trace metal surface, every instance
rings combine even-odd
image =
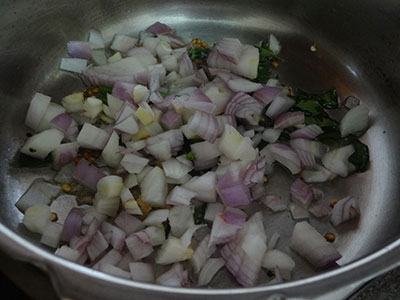
[[[268,1],[108,1],[104,0],[76,1],[9,1],[1,1],[0,8],[3,13],[0,22],[0,109],[1,131],[0,156],[3,162],[0,172],[0,247],[17,258],[35,264],[50,274],[56,289],[60,295],[77,299],[122,299],[135,295],[135,299],[183,298],[240,299],[245,295],[249,299],[265,299],[269,295],[278,293],[286,296],[309,298],[352,282],[367,280],[400,264],[399,217],[400,208],[398,179],[400,174],[398,155],[400,144],[398,116],[400,112],[398,86],[400,82],[399,64],[400,34],[400,7],[397,1],[367,1],[360,5],[359,1],[276,0]],[[281,56],[285,59],[279,69],[281,81],[313,92],[335,86],[343,99],[350,95],[356,96],[369,106],[371,113],[371,127],[363,139],[370,146],[371,166],[367,172],[345,180],[341,179],[323,186],[327,200],[351,194],[359,198],[361,203],[361,217],[358,223],[351,223],[337,231],[321,222],[312,223],[322,232],[327,230],[337,232],[337,247],[344,257],[338,262],[344,267],[314,275],[312,268],[286,246],[294,226],[287,212],[274,215],[265,212],[265,223],[268,233],[278,230],[283,237],[278,247],[291,253],[299,267],[293,282],[271,286],[264,285],[268,278],[263,273],[259,287],[250,289],[219,289],[232,285],[231,278],[224,273],[219,274],[213,284],[216,289],[177,289],[130,282],[99,273],[55,257],[38,243],[37,236],[30,234],[20,223],[22,215],[13,205],[29,185],[33,178],[52,175],[47,169],[30,170],[14,168],[9,164],[23,142],[28,129],[23,126],[24,117],[33,92],[38,91],[51,95],[56,102],[68,93],[82,88],[82,82],[75,76],[58,70],[60,58],[66,55],[65,46],[67,41],[84,39],[89,28],[99,27],[109,42],[114,33],[135,34],[157,20],[164,22],[176,28],[178,33],[186,40],[196,37],[212,42],[223,36],[234,36],[247,43],[256,43],[274,32],[283,46]],[[287,193],[292,178],[280,172],[272,176],[270,186],[280,193]],[[316,44],[317,52],[309,51],[312,44]]]

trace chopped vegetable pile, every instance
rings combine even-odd
[[[263,222],[265,213],[260,211],[250,215],[247,209],[254,203],[261,203],[275,213],[289,210],[295,222],[290,247],[318,270],[331,266],[342,256],[335,248],[335,241],[341,237],[330,233],[319,233],[306,219],[323,217],[335,227],[359,216],[360,212],[357,199],[350,195],[325,206],[324,193],[313,185],[368,170],[369,148],[358,139],[368,128],[368,108],[353,99],[343,107],[334,88],[317,95],[283,85],[275,78],[274,71],[283,60],[279,56],[281,46],[275,35],[256,46],[245,44],[235,38],[223,38],[212,46],[197,38],[186,44],[168,25],[157,22],[135,37],[116,33],[107,50],[101,31],[94,29],[90,31],[88,41],[72,41],[67,44],[69,58],[62,58],[60,68],[80,75],[88,87],[82,91],[72,91],[57,104],[47,95],[36,93],[30,104],[24,123],[33,130],[20,151],[20,165],[26,163],[29,167],[51,163],[57,174],[52,182],[37,178],[15,205],[24,213],[23,224],[31,231],[39,234],[41,243],[54,248],[57,256],[115,276],[133,280],[180,287],[207,286],[221,268],[226,268],[242,286],[249,287],[257,285],[261,269],[274,275],[271,284],[291,280],[296,263],[289,253],[276,249],[280,233],[267,237]],[[282,168],[292,175],[293,183],[289,187],[291,200],[289,204],[279,195],[270,193],[268,176],[272,176],[274,168]],[[341,120],[334,119],[329,112],[333,109],[347,111]]]

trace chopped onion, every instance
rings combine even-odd
[[[200,271],[207,261],[216,250],[216,246],[208,246],[209,244],[210,235],[208,233],[200,242],[194,252],[193,255],[190,260],[192,266],[195,273],[199,273]]]
[[[297,129],[290,134],[291,139],[305,139],[312,140],[316,138],[319,135],[323,133],[323,131],[318,125],[312,124],[310,125],[308,125],[302,128]]]
[[[169,160],[162,162],[162,165],[165,175],[171,178],[178,179],[182,178],[184,176],[189,172],[191,171],[191,168],[174,158],[169,159]]]
[[[183,247],[181,240],[171,235],[168,238],[158,251],[155,258],[155,261],[157,264],[166,265],[186,260],[192,257],[193,253],[192,249],[188,247]]]
[[[284,166],[289,169],[289,170],[292,174],[296,174],[300,172],[301,168],[300,167],[300,159],[295,151],[294,151],[289,147],[283,144],[281,144],[275,143],[277,144],[271,144],[266,146],[266,147],[270,152],[271,153],[273,158]]]
[[[287,96],[282,94],[280,94],[274,99],[268,108],[265,114],[269,117],[273,119],[277,117],[281,114],[289,110],[295,103],[295,101]]]
[[[227,83],[228,87],[233,91],[235,92],[239,92],[248,93],[256,91],[262,88],[262,85],[246,79],[242,78],[233,78],[235,79],[230,79]]]
[[[63,133],[57,129],[48,129],[32,136],[27,140],[20,150],[20,152],[29,156],[40,159],[45,159],[50,152],[54,150],[60,145],[62,140],[64,137]]]
[[[188,271],[183,269],[183,266],[179,263],[175,263],[169,270],[161,275],[156,279],[156,283],[166,286],[179,287],[183,287],[188,286],[189,282],[188,273]]]
[[[154,226],[149,226],[144,229],[145,233],[146,232],[149,237],[152,246],[157,246],[161,245],[165,242],[166,238],[165,235],[165,231],[164,227]]]
[[[81,73],[86,69],[87,65],[87,59],[73,58],[62,58],[61,61],[60,65],[60,69],[63,70],[72,72],[77,73]]]
[[[235,239],[239,231],[243,226],[245,217],[237,214],[234,216],[238,218],[237,221],[232,222],[229,218],[225,218],[226,213],[222,213],[215,216],[212,226],[208,247],[214,246],[215,245],[224,244]],[[229,215],[234,215],[230,213]]]
[[[217,191],[221,199],[226,206],[237,207],[244,207],[250,204],[251,200],[250,193],[249,189],[242,180],[242,178],[234,178],[231,172],[227,172],[223,177],[218,180],[216,187],[217,187]]]
[[[350,109],[342,119],[340,124],[340,128],[341,136],[344,137],[348,136],[350,134],[357,134],[361,133],[367,129],[368,125],[369,117],[368,119],[369,109],[365,105],[361,104]]]
[[[277,266],[281,272],[282,276],[285,280],[290,280],[292,272],[295,267],[295,263],[294,261],[290,256],[283,252],[279,250],[268,250],[265,254],[263,260],[263,267],[271,271],[275,270]]]
[[[284,129],[266,128],[263,133],[262,135],[262,139],[267,142],[270,143],[274,143],[277,141],[281,134],[283,130]]]
[[[187,229],[194,225],[193,213],[191,207],[182,205],[172,207],[169,211],[168,217],[170,228],[171,226],[171,233],[176,237],[180,237],[184,234]]]
[[[77,138],[77,140],[83,148],[98,150],[102,150],[105,146],[106,145],[110,135],[104,130],[97,127],[88,123],[84,123],[84,124]]]
[[[322,166],[320,165],[316,165],[315,170],[303,170],[301,174],[302,179],[306,182],[309,183],[320,183],[329,181],[334,179],[337,175],[331,172]]]
[[[316,164],[316,161],[315,156],[312,152],[306,151],[299,149],[295,149],[296,154],[297,153],[301,163],[301,167],[305,169],[310,168],[315,168]]]
[[[131,279],[131,274],[117,267],[110,264],[105,263],[101,263],[99,266],[99,270],[102,272],[115,276],[126,279]]]
[[[307,208],[313,200],[314,199],[312,190],[310,186],[305,183],[299,178],[297,178],[291,186],[290,189],[291,197],[293,201],[299,204],[303,207]]]
[[[216,177],[215,173],[210,171],[200,176],[195,176],[190,180],[182,186],[182,187],[197,193],[198,195],[194,198],[203,202],[216,202]]]
[[[274,233],[269,240],[267,245],[269,250],[271,250],[275,248],[277,243],[278,243],[279,237],[280,239],[280,234],[278,232],[274,232]]]
[[[36,205],[31,206],[27,209],[26,209],[22,222],[31,232],[39,233],[42,234],[45,230],[47,226],[47,225],[51,220],[51,214],[50,207],[47,205],[40,203],[34,204]]]
[[[279,128],[283,129],[289,127],[304,123],[304,117],[305,117],[303,112],[288,112],[280,115],[276,118],[274,124],[274,129]]]
[[[108,243],[101,232],[98,229],[94,235],[92,239],[89,243],[87,247],[87,252],[91,261],[93,261],[105,251],[108,247]]]
[[[154,207],[164,207],[168,189],[165,176],[163,171],[159,167],[155,167],[149,171],[142,181],[140,183],[140,188],[142,195],[143,201],[149,204]]]
[[[96,270],[98,270],[101,264],[107,264],[116,266],[121,260],[122,259],[122,255],[120,251],[113,248],[105,254],[102,258],[98,260],[96,264],[94,264],[92,268]]]
[[[101,31],[97,29],[94,28],[89,31],[88,43],[89,42],[90,44],[92,49],[104,49],[105,45],[103,37]]]
[[[149,162],[149,160],[147,159],[132,153],[129,153],[124,155],[120,163],[123,168],[127,171],[132,174],[136,174],[140,173]]]
[[[121,211],[118,216],[114,219],[114,223],[120,228],[125,231],[126,234],[129,235],[133,233],[137,232],[143,229],[144,228],[144,224],[140,220],[135,217],[124,211]]]
[[[251,217],[240,231],[236,239],[226,244],[221,250],[221,254],[225,261],[227,268],[240,284],[246,287],[254,286],[256,284],[261,267],[264,255],[267,249],[266,242],[266,235],[262,219],[262,215],[259,211]]]
[[[194,115],[192,119],[188,122],[189,126],[190,131],[191,130],[205,140],[211,143],[214,143],[217,137],[218,133],[218,124],[216,119],[215,116],[197,110]]]
[[[83,185],[94,191],[98,190],[97,189],[97,184],[99,180],[105,176],[105,174],[99,169],[95,166],[90,164],[87,160],[82,158],[77,165],[73,174],[73,178]]]
[[[52,151],[53,165],[53,166],[60,167],[70,163],[73,162],[76,157],[79,149],[79,143],[75,142],[71,142],[73,143],[67,143],[59,145],[59,146]]]
[[[330,215],[330,221],[332,225],[337,226],[341,224],[342,223],[355,218],[359,216],[360,214],[360,209],[356,199],[351,196],[347,196],[336,203],[333,208]]]
[[[289,141],[290,146],[294,149],[299,149],[301,150],[310,152],[314,154],[316,158],[322,158],[328,150],[328,146],[320,142],[310,140],[301,138],[296,138],[298,139],[293,139]]]
[[[68,215],[72,208],[77,207],[77,203],[76,198],[78,198],[74,195],[60,195],[60,196],[53,200],[50,206],[50,208],[51,212],[56,214],[57,216],[57,223],[61,224],[65,224],[64,223]]]
[[[222,38],[215,46],[216,51],[225,59],[230,62],[234,64],[238,64],[242,50],[242,46],[243,47],[241,43],[238,39],[234,38]]]
[[[311,225],[305,221],[296,223],[291,240],[290,247],[301,255],[317,268],[324,268],[335,263],[341,256],[339,252],[333,247],[333,245],[326,241],[324,237],[315,229]]]
[[[167,198],[166,203],[172,205],[190,205],[190,203],[191,199],[197,196],[198,194],[185,188],[179,186],[175,186],[169,194]]]
[[[162,223],[166,221],[168,217],[169,214],[169,210],[167,209],[158,209],[150,212],[146,218],[144,219],[143,224],[147,226],[157,226],[161,227],[163,226]]]
[[[271,103],[279,94],[281,94],[283,89],[279,87],[265,86],[255,91],[252,96],[257,100],[261,102],[265,105],[267,105]]]
[[[225,265],[225,262],[223,258],[210,258],[203,267],[199,275],[198,284],[198,286],[204,286],[210,283],[213,278],[218,271]]]
[[[30,103],[30,105],[26,116],[25,123],[26,125],[35,130],[36,130],[39,125],[41,120],[45,113],[50,103],[51,99],[50,97],[40,93],[35,93],[35,94]]]
[[[189,247],[192,241],[192,238],[195,232],[199,229],[208,226],[205,224],[200,224],[196,225],[193,225],[188,228],[183,234],[181,237],[181,242],[183,247]]]
[[[263,108],[261,104],[256,100],[247,94],[240,92],[234,95],[228,103],[225,109],[225,115],[233,115],[237,118],[242,120],[251,125],[257,125],[259,121],[261,116],[261,112]]]
[[[137,39],[131,37],[126,35],[116,34],[113,39],[111,44],[110,47],[112,50],[122,52],[126,52],[130,49],[134,47],[137,42]]]
[[[346,177],[349,171],[349,165],[348,158],[353,154],[355,150],[353,145],[349,145],[333,150],[325,154],[322,158],[322,165],[330,171],[342,177]]]
[[[153,252],[153,248],[151,244],[148,236],[146,232],[142,231],[138,232],[137,232],[130,235],[125,239],[125,243],[127,247],[133,258],[137,261],[148,256]]]
[[[92,55],[92,50],[91,46],[89,42],[79,41],[71,41],[67,43],[67,51],[70,57],[75,58],[86,59],[90,59]]]
[[[68,214],[64,222],[63,228],[60,239],[63,241],[69,241],[74,237],[79,237],[80,235],[81,228],[82,224],[83,214],[82,210],[78,208],[72,208]]]

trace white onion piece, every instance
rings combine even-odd
[[[297,153],[301,163],[301,167],[305,169],[309,168],[313,169],[316,165],[316,161],[315,156],[312,152],[306,151],[299,149],[295,149],[296,154]]]
[[[149,160],[145,158],[138,155],[131,153],[127,153],[129,154],[125,154],[120,162],[121,166],[127,171],[132,174],[137,174],[141,172],[148,164]]]
[[[250,79],[254,79],[258,76],[257,75],[259,60],[259,49],[251,45],[244,45],[242,49],[241,55],[239,61],[236,66],[233,67],[233,72],[239,75],[241,75]],[[207,62],[208,64],[208,59]]]
[[[221,155],[221,153],[218,148],[216,143],[210,143],[206,141],[190,144],[191,150],[195,155],[195,161],[207,161],[216,158]]]
[[[171,151],[171,147],[168,141],[164,140],[160,140],[162,141],[155,142],[154,144],[149,145],[148,144],[146,148],[148,152],[158,160],[162,161],[166,161],[170,159],[171,159],[172,155]]]
[[[222,57],[228,61],[236,65],[239,61],[243,46],[239,40],[235,38],[222,38],[221,40],[216,43],[215,48]]]
[[[301,174],[302,179],[306,182],[309,183],[320,183],[329,181],[334,179],[337,175],[328,170],[322,166],[320,165],[316,165],[315,170],[303,170]]]
[[[35,93],[35,94],[30,103],[30,105],[26,116],[25,123],[26,125],[35,130],[36,130],[49,105],[51,100],[51,97],[45,95],[40,93]]]
[[[199,273],[202,268],[206,262],[213,254],[216,250],[216,246],[208,246],[209,244],[210,235],[208,233],[200,242],[196,248],[190,260],[192,266],[195,273]]]
[[[287,112],[278,116],[275,120],[274,125],[274,129],[279,128],[283,129],[289,127],[304,123],[304,119],[305,117],[303,112]]]
[[[266,128],[263,133],[262,135],[262,139],[267,142],[270,143],[274,143],[277,141],[283,130],[284,129]]]
[[[316,138],[319,135],[323,133],[323,131],[318,125],[312,124],[310,125],[308,125],[302,128],[297,129],[290,134],[291,139],[299,139],[297,138],[312,140]]]
[[[344,137],[348,136],[350,134],[358,134],[363,132],[368,126],[369,117],[368,119],[369,109],[365,105],[361,104],[350,109],[342,119],[340,124],[340,128],[341,136]]]
[[[297,252],[311,263],[314,267],[319,268],[323,268],[333,264],[340,258],[341,258],[341,254],[333,247],[333,245],[326,241],[324,237],[315,229],[311,225],[305,221],[296,223],[291,240],[290,247]]]
[[[103,234],[108,243],[115,249],[120,250],[123,248],[126,236],[126,234],[122,229],[107,222],[103,222],[101,225],[101,229],[100,230]]]
[[[204,286],[210,283],[213,278],[218,271],[225,265],[225,262],[223,258],[210,258],[206,263],[202,269],[199,275],[198,284],[198,286]]]
[[[235,239],[239,231],[243,226],[243,222],[236,224],[229,222],[224,218],[225,214],[223,212],[222,214],[216,215],[213,222],[211,230],[209,242],[208,247],[214,246],[215,245],[224,244]],[[241,220],[245,220],[245,217],[237,215],[238,219],[240,216]]]
[[[103,159],[109,167],[113,168],[117,168],[119,165],[122,159],[123,155],[120,153],[119,138],[118,134],[115,132],[113,132],[110,137],[101,154]]]
[[[290,146],[294,149],[299,149],[301,150],[310,152],[314,154],[316,158],[322,158],[328,150],[328,146],[320,142],[301,138],[296,138],[298,139],[293,139],[289,141]]]
[[[194,198],[203,202],[216,202],[216,176],[215,172],[210,171],[200,176],[195,176],[190,180],[182,186],[182,187],[197,193],[198,195]]]
[[[100,231],[96,231],[96,232],[89,243],[87,247],[87,252],[91,261],[93,261],[104,251],[108,248],[108,243],[101,232]]]
[[[191,168],[175,159],[176,158],[171,158],[161,163],[166,176],[175,179],[179,179],[186,175],[187,173],[191,171]]]
[[[113,86],[115,82],[121,81],[119,82],[133,83],[135,77],[142,72],[147,72],[147,66],[150,65],[149,62],[143,61],[135,57],[128,57],[120,60],[114,63],[101,66],[89,67],[83,71],[83,75],[89,80],[91,84],[110,86]]]
[[[137,281],[143,282],[152,283],[155,281],[155,273],[152,264],[139,262],[131,262],[133,263],[129,263],[129,267],[132,280]]]
[[[314,198],[313,193],[311,187],[298,177],[290,187],[291,199],[295,202],[306,208],[310,205]]]
[[[243,136],[232,126],[228,124],[225,124],[225,128],[223,133],[218,143],[218,147],[221,152],[222,153],[229,158],[233,160],[237,160],[240,156],[240,153],[238,153],[237,148],[239,147],[243,140]]]
[[[227,84],[230,89],[235,92],[237,92],[250,93],[258,90],[263,87],[262,86],[261,84],[242,78],[236,78],[228,81]]]
[[[240,92],[231,98],[227,105],[225,109],[225,115],[233,115],[237,118],[242,120],[251,125],[257,125],[259,121],[261,116],[261,112],[263,108],[262,104],[247,94]]]
[[[217,137],[218,133],[218,124],[216,119],[215,116],[197,110],[194,115],[188,123],[189,127],[190,131],[191,130],[205,140],[206,140],[211,143],[214,143]]]
[[[191,208],[191,207],[183,205],[177,205],[179,206],[175,206],[169,210],[169,213],[168,218],[171,229],[171,233],[176,237],[181,237],[185,232],[188,228],[194,225],[193,212]]]
[[[120,228],[125,231],[128,235],[141,230],[144,228],[144,224],[140,220],[135,217],[124,211],[121,211],[118,216],[114,219],[114,223]]]
[[[106,215],[111,217],[115,217],[117,214],[119,208],[120,202],[120,198],[119,196],[113,197],[105,197],[98,193],[96,193],[93,202],[94,207],[98,213]]]
[[[153,248],[151,244],[148,236],[146,232],[142,231],[138,232],[137,232],[130,235],[125,239],[125,243],[128,249],[135,261],[140,260],[148,256],[153,252]]]
[[[205,224],[199,224],[197,225],[193,225],[188,228],[183,234],[181,237],[181,242],[183,247],[189,247],[191,243],[194,233],[199,229],[208,226]]]
[[[87,65],[87,59],[73,58],[62,58],[60,64],[60,69],[63,70],[72,72],[77,73],[81,73],[86,69]]]
[[[216,202],[214,203],[208,203],[207,206],[204,217],[204,220],[211,222],[213,221],[216,215],[221,214],[224,210],[224,206],[222,203]]]
[[[194,65],[192,61],[189,57],[187,53],[184,53],[181,58],[179,65],[179,74],[183,77],[185,77],[194,74],[195,70],[195,69]]]
[[[190,203],[191,199],[197,196],[198,194],[185,188],[179,186],[175,186],[169,194],[167,198],[166,203],[172,205],[190,205]]]
[[[253,215],[246,223],[244,227],[240,231],[237,238],[224,246],[221,251],[221,254],[225,261],[227,268],[240,284],[247,287],[254,286],[257,282],[258,276],[261,268],[264,255],[267,249],[266,242],[266,236],[263,221],[262,214],[259,212]]]
[[[186,260],[192,257],[193,253],[192,249],[187,247],[183,247],[181,240],[171,235],[168,238],[158,251],[155,257],[155,261],[157,264],[166,265]]]
[[[31,232],[39,233],[42,234],[46,228],[47,224],[51,221],[51,211],[49,206],[41,203],[38,203],[26,209],[22,222]]]
[[[330,214],[330,221],[332,225],[337,226],[345,222],[355,218],[359,216],[360,214],[360,209],[356,199],[351,196],[348,196],[344,198],[339,200],[334,206]]]
[[[61,195],[55,199],[51,202],[50,208],[51,212],[56,214],[57,216],[57,223],[62,224],[64,224],[66,218],[72,208],[77,207],[77,203],[76,198],[78,198],[74,195]]]
[[[233,95],[233,93],[222,80],[215,78],[212,82],[206,83],[202,89],[205,95],[216,105],[215,114],[217,115],[223,113],[225,110],[226,105],[229,101],[230,99]]]
[[[152,37],[148,36],[150,37],[146,37],[141,41],[143,45],[143,48],[147,49],[153,56],[156,56],[156,48],[160,41],[161,40],[157,37]]]
[[[166,286],[179,287],[183,287],[188,286],[189,282],[188,273],[188,271],[183,269],[183,267],[180,263],[176,263],[171,267],[169,271],[166,272],[161,275],[156,279],[156,283],[159,284]]]
[[[143,201],[149,204],[154,207],[164,207],[167,194],[168,188],[166,181],[165,175],[162,169],[158,167],[155,167],[149,171],[144,178],[140,183],[140,188],[142,195]]]
[[[325,154],[322,158],[322,163],[325,168],[334,173],[345,178],[348,174],[349,170],[349,165],[348,158],[353,154],[355,150],[353,145],[349,145],[333,150]]]
[[[126,271],[130,271],[129,268],[129,263],[133,262],[134,260],[132,256],[129,251],[126,251],[122,256],[121,260],[116,264],[116,266]]]
[[[83,111],[83,107],[84,97],[83,92],[76,92],[78,93],[73,93],[63,98],[61,102],[63,107],[65,108],[67,112],[71,113]]]
[[[78,134],[78,127],[76,122],[70,115],[66,113],[63,113],[58,115],[50,121],[50,127],[55,128],[63,132],[65,136],[66,139],[72,142],[76,141],[76,138]]]
[[[114,129],[117,129],[118,131],[132,135],[137,133],[139,131],[139,127],[135,118],[133,117],[135,116],[129,116],[129,117],[115,124]]]
[[[269,117],[273,119],[274,119],[281,114],[289,110],[295,103],[295,101],[287,96],[282,94],[280,94],[274,99],[268,108],[265,114]]]
[[[263,267],[271,271],[275,270],[277,266],[281,272],[282,276],[285,280],[290,280],[291,278],[292,271],[293,271],[295,267],[295,263],[293,259],[287,254],[279,250],[268,250],[265,254],[263,260]]]
[[[54,150],[60,145],[62,140],[64,137],[63,133],[57,129],[48,129],[32,136],[28,139],[22,147],[20,152],[29,156],[40,159],[45,159],[50,152]]]
[[[278,143],[274,144],[270,144],[265,147],[271,152],[273,158],[284,166],[289,169],[289,170],[292,174],[296,174],[300,172],[301,168],[300,167],[300,160],[296,152],[294,151],[289,147],[283,144],[279,144]]]
[[[249,185],[251,185],[264,182],[264,176],[266,160],[265,158],[259,158],[248,165],[244,175],[243,180],[244,184]]]
[[[94,28],[89,31],[88,43],[89,42],[90,44],[92,49],[104,49],[105,45],[103,37],[101,31],[97,29]]]
[[[158,209],[150,212],[146,218],[145,220],[144,218],[143,224],[147,226],[157,226],[161,227],[163,226],[162,223],[166,221],[168,217],[169,213],[169,210],[167,209]]]
[[[126,52],[130,49],[134,47],[137,42],[137,39],[131,37],[126,35],[116,34],[114,37],[110,46],[111,49],[115,51]]]
[[[163,114],[160,120],[161,125],[168,130],[172,129],[176,129],[182,126],[182,119],[181,115],[175,112],[175,110],[169,109]]]
[[[144,230],[147,234],[149,236],[150,242],[152,245],[153,246],[157,246],[161,245],[165,242],[166,238],[165,235],[165,231],[164,227],[154,226],[149,226],[144,229]]]
[[[77,140],[83,148],[98,150],[102,150],[105,146],[106,145],[110,135],[106,131],[88,123],[84,123],[82,128],[77,138]]]
[[[110,175],[102,178],[98,181],[97,186],[97,192],[101,195],[108,198],[112,197],[116,197],[119,196],[123,187],[123,181],[121,177],[119,176],[114,175]]]
[[[98,271],[100,264],[107,264],[116,266],[121,260],[122,259],[122,255],[120,251],[113,248],[109,251],[99,260],[98,260],[96,264],[94,264],[92,268]]]
[[[37,132],[43,131],[49,129],[53,127],[51,121],[59,115],[65,113],[65,111],[66,111],[64,107],[55,103],[50,102],[45,113],[39,123],[36,129]]]

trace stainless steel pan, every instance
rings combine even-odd
[[[162,297],[201,299],[205,297],[212,299],[266,299],[268,295],[278,294],[290,297],[314,298],[318,295],[351,283],[365,281],[400,264],[400,242],[398,238],[400,222],[399,174],[400,116],[400,73],[398,69],[400,58],[400,6],[397,1],[383,0],[358,1],[354,0],[338,1],[299,0],[239,1],[143,1],[69,0],[13,1],[5,0],[0,3],[0,108],[1,135],[0,154],[2,165],[0,172],[0,247],[13,257],[37,265],[49,274],[59,295],[76,299],[158,299]],[[317,274],[295,254],[291,252],[299,266],[295,281],[274,286],[262,285],[247,289],[239,288],[223,289],[233,284],[226,273],[219,274],[213,284],[214,289],[176,289],[127,281],[96,272],[53,256],[50,251],[39,244],[37,237],[31,234],[21,224],[22,215],[13,205],[35,177],[52,176],[49,169],[22,169],[13,167],[11,163],[28,130],[23,124],[29,100],[35,91],[42,91],[57,100],[69,92],[82,88],[82,82],[75,76],[58,70],[59,59],[66,55],[66,41],[84,39],[89,27],[101,28],[109,41],[115,32],[135,34],[157,20],[164,22],[174,27],[187,40],[198,37],[210,42],[224,36],[235,36],[248,43],[255,43],[266,38],[272,31],[283,44],[282,56],[284,60],[278,71],[283,82],[312,91],[333,87],[338,89],[342,99],[352,94],[368,105],[371,111],[371,128],[362,139],[370,146],[371,164],[369,171],[346,180],[336,180],[324,188],[328,197],[339,197],[349,193],[361,199],[361,217],[359,222],[342,227],[337,233],[337,246],[344,257],[339,261],[341,268]],[[282,248],[288,251],[287,242],[293,227],[286,213],[275,215],[265,212],[265,223],[268,233],[278,230],[282,235]],[[272,178],[275,188],[287,193],[290,178],[282,174]],[[314,223],[320,230],[331,229],[320,223]],[[317,52],[309,51],[312,44],[316,44]]]

